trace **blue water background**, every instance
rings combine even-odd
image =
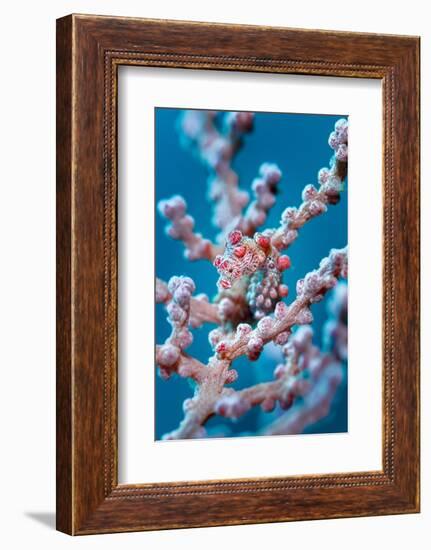
[[[272,208],[264,227],[277,227],[283,210],[288,206],[300,206],[302,188],[309,183],[317,184],[317,173],[320,167],[328,166],[332,151],[326,142],[336,120],[347,115],[323,115],[272,113],[256,113],[253,131],[245,136],[243,147],[235,157],[233,165],[239,176],[239,187],[248,190],[263,161],[277,163],[283,174],[276,205]],[[157,108],[155,114],[155,160],[156,202],[180,193],[187,201],[188,211],[196,220],[195,230],[214,240],[217,230],[211,223],[212,209],[207,197],[207,170],[192,153],[181,145],[176,123],[182,111],[178,109]],[[318,265],[320,260],[327,255],[330,249],[344,247],[347,243],[347,187],[338,205],[329,207],[328,212],[306,224],[301,230],[299,238],[288,251],[293,266],[285,273],[284,280],[290,288],[288,303],[295,297],[295,282]],[[183,244],[165,235],[166,222],[156,211],[156,275],[166,281],[173,275],[186,275],[193,278],[197,288],[196,293],[205,293],[211,298],[215,293],[218,276],[214,267],[207,261],[190,262],[183,257]],[[185,398],[193,396],[193,389],[188,381],[177,376],[165,381],[156,376],[155,391],[155,438],[160,439],[163,434],[175,429],[183,416],[182,405]],[[211,436],[254,435],[277,411],[270,415],[262,413],[259,408],[254,408],[238,421],[213,418],[206,425]],[[306,433],[330,433],[347,431],[347,377],[337,392],[328,417],[307,428]],[[244,358],[236,361],[234,365],[240,376],[234,387],[241,388],[258,382],[272,379],[277,359],[267,352],[256,362],[251,363]],[[194,331],[194,342],[187,352],[206,363],[211,351],[207,338],[208,332],[215,326],[207,325]],[[171,333],[164,308],[156,305],[156,343],[162,343]],[[315,343],[320,344],[321,330],[326,317],[326,300],[312,307],[314,318]]]

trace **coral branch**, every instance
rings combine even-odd
[[[299,434],[303,432],[306,427],[316,422],[322,418],[328,415],[330,406],[343,375],[341,365],[334,363],[327,366],[323,373],[311,390],[304,398],[301,404],[297,405],[264,430],[265,435],[284,435]]]
[[[212,261],[221,249],[208,240],[203,238],[201,234],[193,231],[195,223],[194,218],[186,213],[186,204],[184,200],[181,196],[175,196],[167,200],[160,201],[158,205],[159,212],[165,217],[171,221],[171,224],[166,227],[166,233],[174,239],[183,241],[185,248],[185,257],[190,260],[207,259]]]
[[[178,371],[178,365],[183,351],[190,346],[193,341],[193,336],[188,328],[190,313],[190,307],[191,295],[195,289],[194,281],[187,277],[172,277],[169,282],[166,290],[170,297],[167,301],[166,307],[168,314],[168,321],[172,328],[171,334],[163,346],[156,346],[156,361],[159,367],[161,376],[167,379],[173,370]],[[162,292],[160,282],[156,287],[156,299],[161,297]]]
[[[299,208],[289,207],[282,212],[281,225],[271,236],[271,244],[279,250],[285,249],[291,245],[298,235],[298,230],[308,221],[327,211],[327,205],[336,205],[340,199],[340,194],[344,186],[343,182],[347,174],[347,153],[348,123],[346,119],[340,119],[335,125],[334,129],[329,138],[329,144],[335,153],[331,160],[330,168],[321,168],[318,173],[319,189],[310,184],[303,189],[302,196],[302,203]]]
[[[212,359],[205,371],[203,378],[199,380],[196,388],[194,397],[185,401],[183,407],[185,415],[178,428],[172,432],[164,436],[164,439],[176,439],[205,437],[206,433],[204,427],[205,422],[214,414],[214,410],[217,400],[226,391],[225,384],[233,382],[236,376],[236,371],[232,370],[229,371],[229,363],[225,361],[219,361]]]
[[[313,318],[309,308],[311,304],[320,301],[326,292],[336,285],[338,276],[347,277],[347,247],[340,250],[333,249],[327,258],[322,260],[318,269],[307,274],[304,279],[300,279],[297,284],[297,299],[288,307],[283,301],[277,304],[274,317],[270,316],[263,317],[258,323],[256,329],[252,330],[251,326],[247,324],[238,325],[234,339],[221,341],[217,344],[216,351],[219,358],[231,361],[242,355],[246,355],[253,360],[258,358],[265,344],[270,341],[280,344],[287,342],[292,326],[312,323]]]
[[[259,356],[265,343],[271,340],[284,345],[289,338],[293,325],[310,323],[312,319],[309,308],[311,304],[319,301],[328,290],[334,287],[338,277],[347,275],[347,249],[331,251],[330,255],[321,262],[319,269],[308,274],[299,284],[298,298],[290,306],[278,307],[274,318],[268,316],[261,320],[254,331],[247,323],[238,325],[234,340],[219,342],[216,347],[216,355],[211,358],[207,367],[194,365],[192,378],[197,382],[194,397],[185,403],[185,416],[178,429],[165,436],[169,439],[204,436],[203,424],[214,414],[236,418],[244,413],[254,405],[261,404],[264,410],[268,411],[273,409],[277,400],[285,408],[289,407],[296,396],[309,394],[309,384],[306,380],[294,377],[308,367],[314,375],[320,372],[327,363],[327,357],[322,357],[318,363],[311,364],[319,353],[318,349],[310,347],[312,331],[306,327],[296,332],[292,339],[292,343],[284,348],[288,366],[279,366],[276,370],[276,375],[279,379],[273,382],[258,385],[238,393],[224,385],[234,382],[238,376],[236,370],[230,368],[233,360],[245,353],[252,361]],[[183,360],[179,355],[179,363],[175,363],[174,370],[184,377],[184,372],[178,367]],[[299,353],[302,353],[302,363],[299,367]],[[159,363],[161,369],[166,367]]]
[[[317,176],[321,186],[318,191],[313,185],[306,185],[302,194],[303,201],[299,208],[288,207],[283,211],[280,229],[267,229],[262,233],[252,231],[265,219],[267,209],[271,207],[275,199],[275,188],[281,177],[281,173],[275,165],[263,165],[261,169],[262,179],[256,181],[254,188],[259,199],[251,204],[244,218],[239,221],[236,228],[227,235],[225,251],[214,258],[214,264],[220,275],[217,287],[221,290],[229,290],[246,278],[248,283],[246,294],[247,303],[255,319],[259,319],[272,312],[279,301],[288,295],[289,289],[282,281],[282,273],[292,265],[289,256],[280,254],[282,250],[288,248],[298,236],[298,231],[305,223],[326,211],[328,204],[338,204],[343,186],[343,181],[347,173],[347,120],[341,119],[335,124],[335,129],[330,138],[330,145],[336,150],[330,169],[322,168]]]
[[[277,188],[281,179],[281,171],[276,164],[263,163],[252,185],[254,200],[246,207],[250,195],[239,188],[238,176],[232,167],[232,162],[243,142],[244,135],[253,128],[253,113],[219,113],[212,111],[185,111],[180,121],[183,142],[193,150],[209,171],[209,197],[213,204],[213,223],[220,231],[215,244],[194,231],[195,221],[187,212],[186,202],[180,195],[159,202],[159,212],[170,221],[166,231],[169,236],[184,243],[186,258],[190,260],[204,259],[212,261],[219,272],[218,293],[211,303],[206,295],[192,296],[196,284],[188,277],[172,277],[168,283],[156,279],[156,302],[164,304],[172,330],[164,344],[156,346],[156,360],[160,375],[165,379],[175,374],[194,381],[194,396],[183,403],[184,416],[177,429],[165,435],[165,439],[206,437],[205,424],[215,414],[236,420],[256,405],[279,416],[260,433],[273,434],[298,433],[327,415],[337,389],[344,377],[344,363],[347,357],[347,286],[338,280],[348,276],[348,249],[332,250],[316,269],[296,282],[296,296],[289,304],[285,302],[290,290],[283,282],[283,274],[291,265],[290,257],[283,253],[297,238],[301,227],[339,202],[347,174],[348,120],[339,119],[327,142],[334,152],[329,167],[318,171],[319,188],[309,184],[303,189],[301,206],[284,208],[279,227],[257,231],[266,221],[268,213],[276,201]],[[274,370],[274,379],[237,390],[229,387],[239,376],[232,366],[235,359],[245,355],[251,362],[257,360],[266,345],[272,342],[281,348],[284,360]],[[192,330],[206,323],[218,325],[208,335],[214,355],[205,364],[186,353],[193,340]],[[311,306],[322,299],[328,291],[332,291],[329,303],[329,319],[323,327],[322,350],[312,343],[313,332]]]
[[[308,380],[308,386],[303,394],[301,403],[297,403],[263,431],[267,435],[295,434],[303,432],[306,427],[327,416],[337,389],[344,377],[343,364],[347,357],[347,285],[341,282],[335,287],[328,305],[328,312],[330,316],[323,328],[324,342],[324,347],[326,351],[322,352],[311,345],[311,335],[309,339],[309,345],[304,348],[309,350],[308,359],[303,355],[301,371],[309,373]],[[283,364],[276,368],[276,374],[284,378],[289,371]],[[289,345],[284,348],[285,356],[289,357]]]
[[[263,383],[238,391],[233,390],[217,402],[216,409],[217,413],[227,417],[236,418],[248,411],[253,406],[260,405],[265,412],[270,412],[275,408],[277,400],[283,409],[289,408],[292,404],[295,397],[302,396],[308,392],[310,383],[300,376],[304,370],[309,367],[310,361],[319,358],[319,350],[311,344],[312,334],[312,329],[307,326],[298,329],[284,348],[284,353],[286,357],[286,364],[279,364],[274,371],[275,381]]]
[[[268,211],[276,203],[276,198],[277,184],[281,181],[282,174],[278,166],[274,164],[264,163],[259,170],[259,177],[254,180],[252,184],[252,189],[256,199],[249,205],[244,215],[238,222],[236,226],[244,235],[252,237],[258,227],[262,226],[266,220]]]
[[[232,168],[232,162],[235,155],[241,146],[244,134],[251,131],[253,127],[254,114],[247,112],[228,112],[224,114],[219,129],[216,124],[216,111],[203,111],[191,110],[185,112],[180,122],[182,131],[186,139],[186,143],[196,150],[202,162],[206,165],[210,172],[208,183],[209,187],[209,197],[214,203],[213,223],[222,230],[218,240],[222,242],[226,233],[241,213],[249,198],[248,193],[239,189],[238,184],[238,175]]]
[[[222,321],[219,311],[219,306],[209,302],[208,297],[204,294],[200,294],[190,298],[189,325],[194,328],[197,328],[206,323],[220,324]],[[168,284],[156,277],[156,303],[161,303],[168,304],[172,299],[172,295],[169,291]]]
[[[237,418],[245,413],[253,406],[260,405],[263,411],[268,412],[273,411],[278,402],[282,409],[292,409],[264,430],[264,434],[286,434],[301,433],[305,427],[326,416],[333,397],[343,377],[342,358],[339,353],[340,348],[345,350],[347,345],[347,330],[345,314],[347,303],[347,289],[345,284],[339,283],[334,290],[328,309],[331,315],[324,328],[327,344],[331,351],[324,353],[312,344],[313,330],[308,326],[302,326],[289,338],[289,342],[283,347],[285,363],[278,365],[274,372],[275,380],[249,387],[239,391],[230,390],[217,401],[215,412],[226,417]],[[304,399],[292,408],[295,398],[300,396]]]
[[[217,239],[221,244],[230,228],[240,221],[242,210],[249,200],[248,193],[238,188],[238,176],[231,166],[234,157],[241,146],[244,134],[252,130],[254,113],[242,113],[230,112],[225,114],[219,131],[215,123],[216,112],[191,110],[185,112],[180,121],[181,130],[184,143],[195,151],[210,173],[208,182],[210,199],[214,202],[213,223],[222,230]],[[167,234],[175,239],[183,241],[185,248],[185,257],[190,260],[205,259],[212,261],[223,249],[221,245],[214,244],[193,231],[195,223],[194,218],[187,213],[186,201],[180,196],[174,196],[167,200],[160,201],[158,205],[159,212],[172,223],[166,227]],[[242,221],[245,231],[251,233],[257,221],[263,223],[272,201],[271,194],[280,176],[277,168],[268,164],[261,167],[261,179],[256,181],[254,188],[256,198]]]

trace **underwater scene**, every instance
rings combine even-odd
[[[156,259],[155,432],[155,440],[239,437],[347,432],[348,426],[347,388],[348,382],[347,326],[348,224],[348,116],[342,115],[215,111],[169,108],[155,108],[155,174],[156,218],[155,249]]]

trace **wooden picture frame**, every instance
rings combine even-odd
[[[390,514],[419,512],[419,38],[415,37],[216,24],[74,15],[57,20],[57,529],[69,534],[83,534]],[[381,79],[383,86],[384,167],[383,396],[383,469],[378,471],[270,478],[134,485],[119,485],[117,473],[117,259],[116,220],[117,174],[117,70],[120,65],[206,69]]]

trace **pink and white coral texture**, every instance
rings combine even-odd
[[[334,432],[347,430],[347,277],[348,271],[347,208],[348,119],[342,116],[156,109],[156,190],[157,202],[156,267],[156,311],[156,438],[163,440]]]

